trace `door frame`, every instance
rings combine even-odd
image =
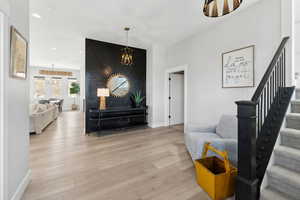
[[[172,68],[167,69],[165,72],[165,94],[164,99],[165,99],[164,103],[165,111],[165,126],[169,126],[169,94],[170,96],[169,89],[169,76],[170,74],[183,71],[184,73],[184,129],[185,131],[187,127],[188,117],[188,103],[188,89],[187,85],[188,75],[188,64],[184,64],[186,65],[177,66]]]

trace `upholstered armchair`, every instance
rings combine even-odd
[[[235,165],[237,165],[237,120],[236,116],[227,115],[223,115],[220,120],[218,124],[213,126],[207,127],[201,127],[193,126],[188,128],[185,134],[185,143],[188,150],[193,160],[197,160],[197,159],[201,158],[204,144],[209,142],[216,148],[220,150],[225,150],[228,152],[230,161]],[[214,155],[212,152],[210,155]]]

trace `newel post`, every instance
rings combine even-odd
[[[258,181],[256,173],[256,137],[257,131],[256,127],[257,113],[256,111],[257,107],[257,103],[250,101],[240,101],[236,103],[238,107],[238,115],[237,113],[238,121],[238,175],[236,181],[236,200],[257,200],[258,196]]]

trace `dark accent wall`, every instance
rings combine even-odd
[[[142,92],[143,96],[146,96],[146,50],[143,49],[133,48],[134,52],[134,64],[131,66],[125,66],[120,63],[121,50],[125,46],[104,42],[88,39],[86,39],[86,85],[86,133],[96,131],[97,127],[94,121],[89,121],[89,110],[98,108],[99,104],[99,100],[97,96],[97,88],[106,88],[107,81],[109,77],[113,74],[119,73],[126,76],[128,79],[130,84],[130,88],[129,92],[126,96],[122,97],[113,97],[111,96],[106,98],[107,108],[124,107],[131,107],[132,103],[130,97],[133,92],[140,91]],[[144,105],[146,101],[145,99]]]

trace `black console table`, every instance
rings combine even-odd
[[[95,123],[97,131],[109,130],[116,129],[132,127],[140,125],[146,125],[147,123],[147,109],[146,107],[136,108],[122,107],[120,108],[109,108],[105,110],[94,109],[90,109],[89,112],[89,116],[90,116],[89,120],[94,123]]]

